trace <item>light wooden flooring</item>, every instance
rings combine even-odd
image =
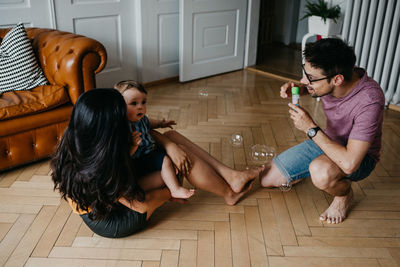
[[[144,267],[159,266],[333,266],[399,266],[400,259],[400,113],[386,109],[384,122],[382,159],[370,177],[361,182],[353,184],[356,201],[348,218],[341,224],[331,225],[320,222],[318,217],[328,206],[332,198],[314,187],[309,179],[298,184],[289,192],[282,192],[277,189],[264,189],[257,186],[236,206],[226,206],[221,199],[198,189],[188,204],[167,203],[154,214],[147,229],[140,233],[123,239],[107,239],[94,235],[52,188],[48,160],[33,164],[0,174],[0,266],[140,266]],[[149,88],[149,115],[153,117],[173,119],[178,122],[177,130],[201,146],[230,167],[241,169],[253,164],[249,155],[250,146],[258,143],[276,147],[279,152],[306,139],[305,135],[295,129],[288,116],[287,101],[279,98],[279,86],[283,83],[247,70],[243,70],[183,84],[173,83]],[[320,103],[309,97],[302,97],[301,101],[321,126],[325,124]],[[229,142],[231,134],[238,131],[244,136],[244,144],[239,147],[232,147]],[[208,97],[199,98],[200,89],[208,90]]]

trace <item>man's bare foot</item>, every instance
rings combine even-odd
[[[353,199],[353,191],[350,187],[350,190],[348,194],[344,196],[335,196],[334,199],[328,209],[320,215],[320,220],[324,221],[328,221],[326,222],[332,224],[340,223],[346,218],[347,212],[350,206]]]
[[[179,187],[174,190],[171,190],[170,189],[172,198],[182,199],[186,199],[192,197],[195,192],[195,190],[193,189],[188,189],[183,187]]]
[[[254,180],[255,180],[264,169],[265,167],[263,166],[259,166],[261,167],[257,167],[240,171],[235,171],[231,177],[230,181],[229,183],[231,188],[235,193],[239,193],[243,191],[244,187],[249,181]]]
[[[254,179],[249,181],[248,182],[244,187],[243,187],[241,192],[237,193],[232,191],[230,194],[224,197],[225,201],[227,205],[235,205],[243,195],[250,191],[255,181]]]

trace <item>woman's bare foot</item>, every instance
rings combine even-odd
[[[179,187],[173,190],[170,189],[171,193],[171,196],[174,198],[181,199],[185,199],[189,198],[194,195],[195,191],[194,189],[188,189],[183,187]]]
[[[175,198],[171,197],[169,200],[169,201],[178,203],[183,204],[187,204],[188,202],[188,200],[187,199]]]
[[[353,199],[353,191],[350,187],[350,190],[348,194],[344,196],[335,196],[334,199],[328,209],[320,215],[320,220],[325,221],[326,221],[331,224],[341,223],[346,217],[349,208]]]
[[[243,188],[242,186],[242,191],[238,193],[232,191],[229,195],[225,196],[224,199],[227,205],[235,205],[243,195],[250,191],[255,181],[254,179],[249,181],[248,182]]]
[[[250,181],[255,180],[264,169],[266,167],[262,166],[259,166],[261,167],[257,167],[240,171],[234,171],[228,182],[231,188],[235,193],[239,193],[243,191],[244,186]]]

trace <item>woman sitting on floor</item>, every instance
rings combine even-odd
[[[143,177],[137,177],[132,166],[129,152],[132,145],[132,136],[129,128],[126,111],[126,106],[122,95],[114,89],[95,89],[84,93],[80,96],[73,109],[69,124],[63,136],[51,163],[52,177],[56,187],[61,193],[62,197],[68,200],[70,204],[92,231],[99,235],[106,237],[124,237],[141,230],[146,226],[146,222],[155,210],[171,198],[170,191],[164,185],[159,171],[151,173]],[[183,154],[191,164],[190,172],[187,176],[188,181],[197,188],[211,192],[223,197],[227,204],[233,205],[251,188],[252,182],[259,174],[262,168],[243,171],[232,170],[215,159],[199,147],[175,131],[171,131],[164,134],[155,133],[155,137],[168,147],[174,147],[173,152],[178,148],[183,150]],[[175,155],[170,155],[173,160]]]

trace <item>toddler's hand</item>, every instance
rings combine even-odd
[[[132,134],[132,146],[130,150],[130,154],[131,156],[135,153],[142,141],[141,134],[141,133],[137,131],[133,131]]]
[[[135,131],[132,132],[132,136],[133,144],[139,146],[142,141],[142,138],[140,137],[141,135],[141,133],[135,130]]]
[[[165,128],[169,127],[169,128],[173,129],[172,125],[177,125],[175,121],[173,120],[166,121],[164,118],[159,122],[159,128]]]

